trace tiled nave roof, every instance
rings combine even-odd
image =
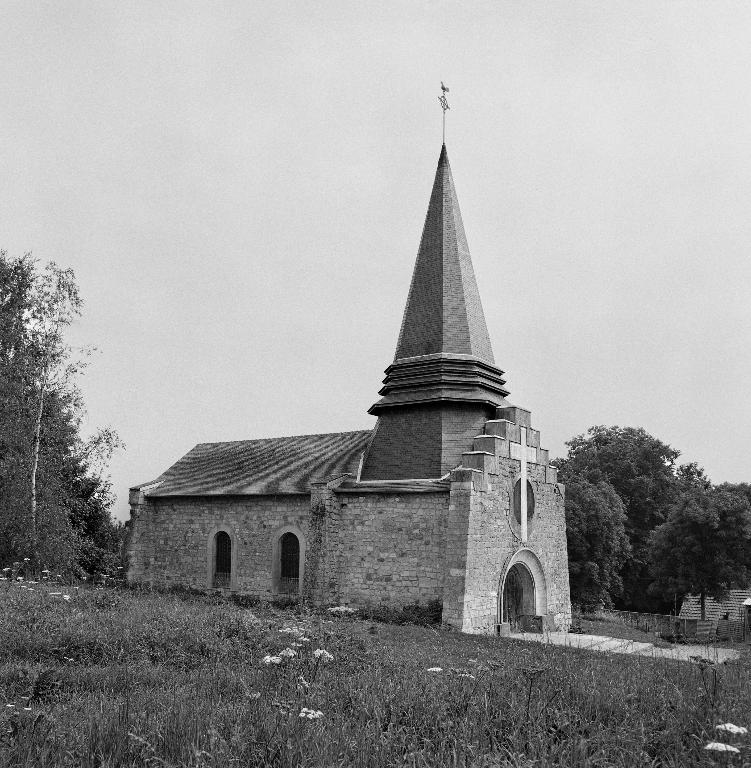
[[[357,474],[361,455],[372,435],[372,430],[214,443],[203,443],[196,446],[153,482],[139,486],[148,497],[288,494],[309,493],[311,481],[331,479],[346,473]]]

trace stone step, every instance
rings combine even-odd
[[[491,453],[496,456],[507,458],[509,455],[509,441],[500,436],[493,434],[477,435],[473,441],[473,451],[483,451]]]
[[[481,471],[486,478],[489,473],[497,473],[496,457],[491,453],[487,451],[471,451],[462,453],[462,466],[464,467]]]
[[[496,418],[510,421],[522,427],[531,427],[531,413],[529,410],[513,406],[509,406],[505,407],[500,407],[496,409]]]
[[[484,427],[484,431],[486,435],[495,435],[503,438],[511,442],[519,443],[521,434],[520,427],[516,424],[504,419],[486,420]]]

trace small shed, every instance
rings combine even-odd
[[[730,590],[724,600],[720,601],[707,597],[705,603],[705,615],[718,639],[725,640],[741,640],[751,636],[750,630],[751,624],[751,588],[740,590]],[[699,595],[689,594],[683,600],[679,616],[688,619],[699,619],[701,615],[700,599]]]

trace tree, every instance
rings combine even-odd
[[[630,546],[625,528],[626,512],[622,501],[611,485],[603,480],[595,484],[579,476],[570,476],[566,482],[566,522],[571,596],[572,602],[587,610],[596,608],[600,605],[611,607],[615,598],[620,597],[623,588],[621,570],[630,553]]]
[[[32,562],[38,565],[37,496],[37,477],[45,400],[49,392],[63,391],[76,371],[76,365],[71,359],[70,348],[65,344],[63,330],[80,314],[81,300],[72,270],[59,268],[55,263],[49,263],[43,271],[35,276],[26,313],[26,328],[30,341],[29,348],[33,353],[28,356],[27,361],[36,386],[38,404],[34,416],[34,429],[31,453],[29,531]]]
[[[592,426],[586,434],[577,436],[567,443],[569,448],[567,458],[557,461],[562,482],[568,483],[570,478],[580,477],[595,485],[604,481],[613,487],[626,509],[626,530],[632,550],[622,567],[623,595],[619,603],[632,609],[653,611],[664,608],[663,602],[646,591],[651,580],[648,569],[647,552],[649,535],[653,529],[664,521],[681,488],[676,476],[675,464],[680,452],[647,433],[643,428]]]
[[[649,564],[654,581],[651,590],[669,598],[675,594],[698,593],[700,598],[701,618],[705,618],[705,602],[707,596],[719,600],[725,597],[729,589],[746,587],[751,577],[749,566],[751,559],[751,506],[745,496],[725,490],[695,487],[684,490],[672,508],[666,521],[653,532],[649,541]]]
[[[751,504],[751,484],[747,483],[738,483],[734,484],[730,483],[724,483],[717,486],[718,490],[725,491],[734,494],[739,494],[748,500],[749,504]]]
[[[0,250],[0,556],[4,561],[26,557],[57,567],[72,567],[82,550],[104,531],[118,530],[110,521],[111,491],[102,470],[112,450],[120,445],[113,430],[103,430],[86,442],[79,436],[84,404],[75,383],[83,363],[65,343],[64,330],[80,312],[81,302],[73,273],[52,264],[42,268],[28,254],[15,259]],[[85,509],[89,511],[89,524],[79,524]]]
[[[712,486],[711,482],[707,476],[704,469],[695,462],[679,465],[676,471],[676,476],[679,483],[688,488],[697,488],[705,490],[709,490]]]

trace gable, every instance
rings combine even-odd
[[[293,494],[310,493],[311,481],[328,480],[346,473],[357,475],[361,456],[372,435],[372,430],[226,442],[198,444],[157,479],[140,487],[147,497]]]

